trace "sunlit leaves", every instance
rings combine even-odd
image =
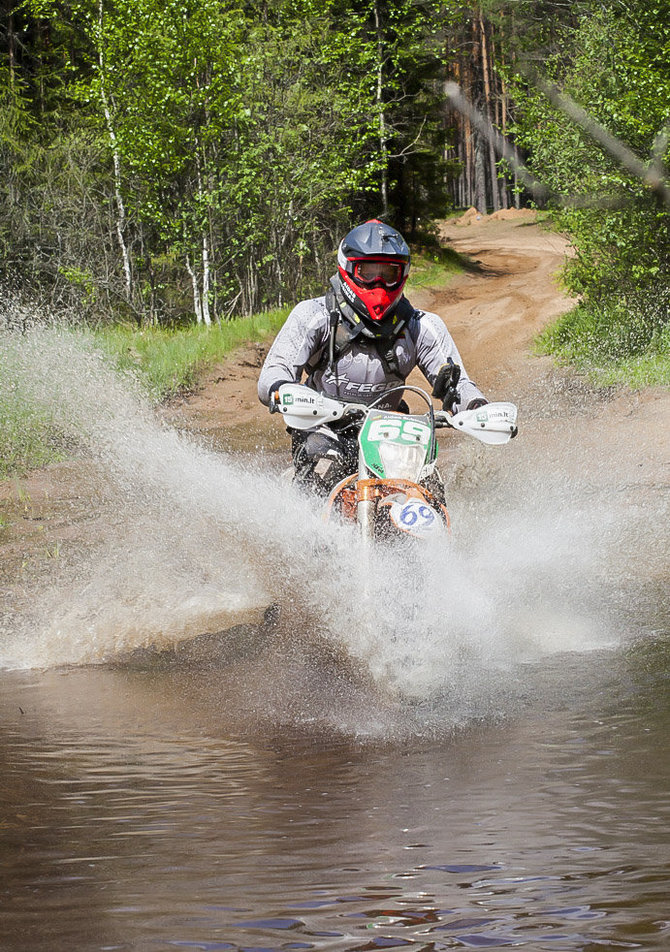
[[[626,312],[637,315],[648,310],[648,297],[655,297],[670,284],[670,211],[639,175],[634,175],[561,112],[550,105],[542,93],[529,87],[518,97],[523,106],[523,121],[518,125],[519,140],[529,151],[533,171],[555,191],[572,200],[572,206],[555,213],[559,224],[571,235],[577,252],[566,273],[567,285],[584,300],[580,321],[586,312],[604,315],[597,328],[603,341],[609,333],[613,346],[640,349],[659,341],[660,328],[670,321],[667,305],[654,309],[654,321],[636,321],[634,336],[613,330],[615,314],[618,328]],[[670,154],[666,140],[663,154],[655,155],[661,131],[670,119],[670,22],[658,18],[654,2],[632,0],[625,8],[597,9],[563,32],[564,49],[544,66],[548,74],[601,125],[646,164],[656,162],[659,175],[668,175],[667,164]]]

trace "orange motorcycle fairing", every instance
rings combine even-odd
[[[393,500],[388,498],[403,494],[408,498],[416,498],[424,501],[441,515],[447,529],[450,530],[450,519],[446,507],[438,501],[430,491],[410,480],[398,478],[394,479],[381,479],[377,478],[359,479],[355,473],[339,482],[333,489],[326,503],[323,515],[324,521],[328,521],[335,516],[355,523],[357,519],[357,506],[360,501],[376,500],[377,508],[391,504]]]

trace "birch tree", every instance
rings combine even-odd
[[[126,225],[126,214],[122,191],[121,156],[115,128],[115,118],[112,114],[112,107],[108,93],[108,82],[106,55],[105,20],[103,0],[99,0],[97,12],[97,22],[92,30],[97,56],[98,80],[96,85],[108,135],[113,168],[114,193],[117,212],[116,221],[116,232],[123,265],[127,302],[132,301],[132,279],[130,257],[126,241],[125,229]]]

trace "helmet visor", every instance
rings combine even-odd
[[[380,285],[391,288],[399,284],[403,277],[403,264],[399,262],[385,261],[377,261],[367,259],[354,262],[353,275],[355,281],[362,286],[369,287],[376,285]]]

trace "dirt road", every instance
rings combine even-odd
[[[539,331],[575,303],[561,291],[557,274],[570,248],[561,237],[539,227],[528,212],[502,212],[484,219],[472,215],[443,227],[442,235],[455,249],[480,261],[485,273],[462,276],[429,304],[444,318],[458,344],[468,370],[492,399],[510,399],[519,404],[522,439],[514,449],[518,465],[525,465],[529,457],[554,459],[557,466],[569,455],[580,479],[603,492],[636,493],[645,490],[652,492],[656,507],[670,484],[670,394],[661,388],[632,392],[623,387],[598,389],[570,369],[555,368],[551,359],[531,355],[531,341]]]
[[[436,312],[444,319],[457,344],[469,373],[491,399],[509,399],[519,404],[524,429],[539,417],[548,434],[553,428],[547,417],[589,415],[580,430],[580,439],[600,447],[605,432],[616,426],[621,436],[610,447],[618,460],[621,438],[629,445],[639,444],[646,468],[655,470],[655,483],[667,472],[670,395],[664,390],[650,390],[635,394],[622,390],[595,391],[583,378],[570,371],[556,369],[551,360],[530,354],[535,334],[575,303],[560,289],[557,275],[570,249],[565,239],[537,225],[533,212],[512,210],[483,218],[472,213],[442,225],[440,236],[456,250],[477,262],[480,269],[457,276],[445,289],[431,292],[415,288],[408,293],[414,305]],[[256,380],[266,349],[259,344],[248,346],[208,375],[199,391],[176,402],[166,411],[170,421],[211,435],[225,446],[276,448],[289,445],[281,427],[256,400]],[[424,377],[416,370],[410,382],[425,385]]]
[[[477,262],[480,269],[458,276],[443,290],[432,292],[416,288],[408,293],[413,304],[443,317],[457,343],[468,371],[486,392],[501,399],[525,391],[543,362],[529,356],[529,345],[540,329],[571,306],[571,302],[559,289],[554,277],[566,257],[567,244],[561,237],[539,228],[532,212],[512,211],[483,219],[466,217],[441,227],[441,237],[455,249]],[[277,424],[257,401],[256,382],[265,351],[261,345],[252,345],[241,350],[230,361],[209,373],[198,392],[179,400],[166,411],[171,421],[217,435],[225,444],[234,444],[245,428],[264,444],[278,445]],[[411,382],[425,385],[425,380],[417,370]]]

